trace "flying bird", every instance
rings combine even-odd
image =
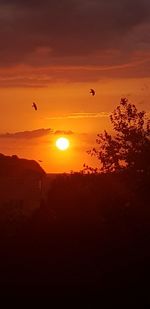
[[[35,102],[33,102],[32,106],[35,110],[36,112],[37,110],[37,106]]]
[[[93,97],[96,93],[94,89],[90,89],[90,93],[91,93]]]

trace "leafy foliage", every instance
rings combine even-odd
[[[146,118],[146,115],[144,111],[139,112],[134,104],[129,103],[126,98],[122,98],[119,105],[110,116],[111,123],[116,134],[113,136],[105,131],[102,133],[97,135],[96,143],[98,144],[98,148],[94,148],[87,152],[92,156],[96,156],[101,163],[101,168],[100,166],[99,171],[106,172],[114,172],[120,171],[125,169],[129,169],[135,172],[150,174],[150,120]],[[88,167],[84,165],[84,170],[89,171],[95,171]]]

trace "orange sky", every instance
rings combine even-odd
[[[92,83],[92,87],[96,90],[96,96],[92,97],[89,93],[90,83],[73,83],[53,84],[48,87],[42,88],[3,88],[0,92],[0,130],[3,134],[7,132],[11,133],[15,132],[30,131],[36,130],[42,128],[50,128],[54,131],[61,130],[60,134],[50,134],[37,138],[5,138],[0,138],[1,152],[8,155],[16,154],[21,157],[43,161],[41,164],[46,171],[51,172],[68,172],[72,170],[81,170],[84,162],[93,166],[93,160],[87,155],[86,150],[90,149],[95,142],[96,134],[105,129],[110,130],[110,126],[109,115],[119,102],[121,96],[128,95],[129,99],[133,100],[137,105],[139,109],[145,109],[149,112],[149,88],[144,89],[149,82],[148,78],[145,79],[132,79],[110,80],[103,82],[98,82]],[[55,148],[54,144],[57,137],[64,136],[63,131],[72,131],[73,134],[66,134],[70,140],[71,144],[70,149],[65,152],[61,152]],[[32,101],[36,101],[39,109],[36,113],[32,108]]]
[[[59,172],[82,169],[83,163],[92,163],[86,152],[95,142],[96,134],[105,129],[110,130],[109,115],[118,104],[121,97],[125,96],[140,109],[150,111],[149,99],[150,95],[150,41],[149,37],[150,25],[150,0],[121,0],[114,0],[110,1],[100,0],[89,1],[85,0],[66,0],[51,2],[16,0],[2,0],[0,6],[0,39],[1,43],[0,56],[0,140],[1,152],[5,154],[15,154],[19,156],[43,161],[42,166],[49,172]],[[63,131],[56,136],[63,135],[65,130],[74,132],[68,136],[71,140],[71,148],[63,154],[54,148],[54,144],[57,130]],[[11,136],[13,132],[31,131],[27,137],[25,133],[20,136]],[[34,131],[42,128],[46,129],[38,137],[34,137]],[[37,103],[38,109],[37,113],[31,108],[33,100]],[[92,97],[89,91],[93,87],[96,91],[96,96]],[[51,128],[54,133],[48,133],[46,128]],[[6,131],[10,133],[9,137],[5,135]]]

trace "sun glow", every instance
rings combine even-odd
[[[56,146],[59,150],[64,151],[68,149],[70,145],[70,143],[68,139],[63,137],[61,137],[57,139],[56,142]]]

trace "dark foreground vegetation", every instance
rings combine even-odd
[[[124,128],[122,122],[122,132],[121,139],[115,140],[106,134],[98,137],[104,142],[99,150],[93,150],[101,161],[103,169],[101,173],[86,167],[82,173],[58,176],[49,184],[48,189],[42,199],[39,206],[28,215],[21,212],[20,205],[8,204],[0,210],[0,285],[6,285],[46,286],[67,291],[72,287],[74,291],[86,289],[90,291],[105,292],[108,298],[116,293],[118,298],[123,292],[124,296],[123,302],[132,297],[136,300],[141,296],[143,304],[148,303],[150,267],[150,189],[150,167],[148,127],[146,136],[144,132],[142,118],[145,114],[139,114],[140,120],[139,123],[136,109],[132,115],[132,106],[128,105],[127,101],[123,101],[123,107],[129,108],[129,121]],[[136,117],[137,122],[132,123],[132,117]]]
[[[131,289],[138,293],[142,291],[146,292],[149,286],[149,273],[150,248],[149,244],[150,228],[150,208],[149,179],[142,180],[126,173],[123,174],[85,175],[76,174],[68,176],[58,176],[52,183],[46,199],[41,202],[41,206],[33,212],[31,216],[25,218],[20,212],[13,220],[9,217],[1,215],[0,230],[1,255],[0,272],[0,283],[3,285],[11,284],[26,285],[47,285],[53,287],[60,287],[93,288],[99,290],[112,291],[115,289],[123,290],[127,292]]]

